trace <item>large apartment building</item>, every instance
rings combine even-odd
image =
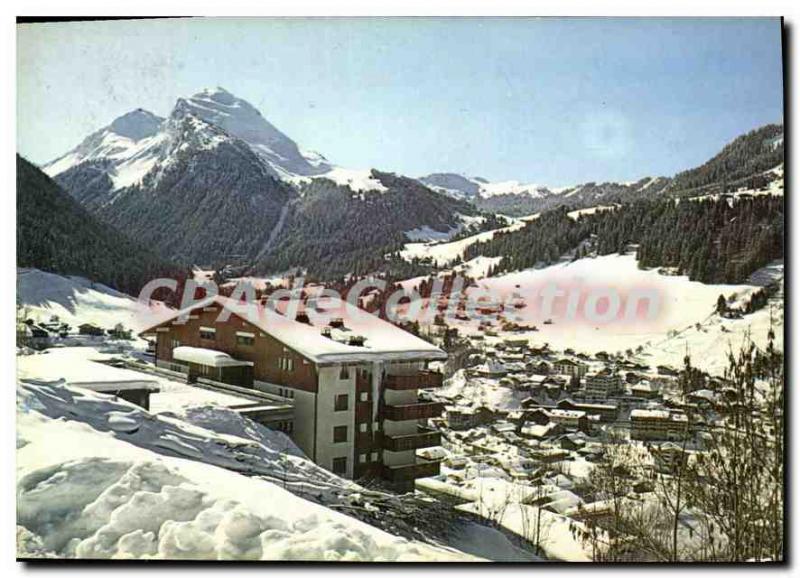
[[[622,380],[619,374],[614,370],[608,368],[604,368],[600,372],[585,375],[585,395],[590,398],[605,399],[611,395],[621,393],[623,390]]]
[[[440,416],[443,404],[419,401],[418,389],[442,386],[442,373],[427,370],[428,362],[447,359],[441,349],[389,323],[339,300],[335,318],[330,315],[331,308],[311,301],[299,303],[297,315],[288,315],[260,305],[243,314],[241,304],[224,297],[211,297],[147,329],[141,335],[155,339],[156,364],[187,372],[191,381],[193,374],[225,381],[225,375],[232,376],[234,385],[253,388],[293,400],[294,420],[289,432],[294,442],[316,463],[346,478],[381,477],[402,489],[413,487],[414,479],[439,474],[439,462],[416,457],[416,449],[440,445],[440,433],[424,428],[428,418]],[[244,365],[244,371],[227,372],[199,364],[204,358],[215,359],[213,352],[221,352]],[[178,347],[180,356],[189,346],[191,368],[172,354]],[[284,301],[278,310],[291,310],[291,303]],[[224,309],[230,315],[223,321],[220,316]],[[213,353],[206,356],[197,353],[200,349]]]
[[[665,441],[672,440],[679,441],[689,434],[689,424],[687,415],[683,412],[660,409],[633,409],[630,414],[630,422],[631,426],[630,435],[631,439],[647,441]]]

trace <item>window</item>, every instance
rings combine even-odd
[[[199,335],[201,340],[215,340],[216,331],[214,328],[206,327],[199,327]]]
[[[251,334],[246,334],[238,332],[237,331],[236,340],[237,345],[246,346],[253,346],[255,341],[255,336]]]
[[[333,473],[341,475],[346,475],[347,471],[347,457],[342,457],[340,458],[333,458],[332,463],[332,469]]]
[[[348,408],[348,394],[340,394],[335,396],[334,405],[334,411],[346,411]]]
[[[378,452],[372,452],[372,461],[374,462],[378,461],[379,457],[379,456]]]
[[[181,345],[179,340],[175,339],[172,339],[171,342],[171,346],[173,349],[180,346]]]
[[[287,371],[293,371],[293,359],[286,357],[279,357],[278,360],[278,366],[280,370]]]
[[[367,431],[367,423],[361,423],[359,426],[360,432],[362,433],[366,433]]]
[[[369,393],[367,392],[361,392],[360,395],[360,401],[364,402],[368,401],[369,395]]]
[[[347,442],[347,430],[348,430],[347,426],[334,426],[333,431],[333,443],[340,443]]]
[[[345,380],[349,379],[349,369],[347,365],[342,365],[340,370],[339,379],[341,380]]]
[[[362,464],[366,463],[368,454],[360,454],[359,457],[359,462]]]

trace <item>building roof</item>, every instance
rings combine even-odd
[[[227,353],[215,350],[209,349],[185,346],[178,346],[173,351],[173,358],[179,361],[214,367],[226,367],[233,366],[252,365],[252,362],[243,361],[234,359]]]
[[[666,420],[670,418],[670,414],[668,410],[646,409],[635,409],[631,411],[630,416],[631,419],[657,419]]]
[[[402,361],[446,359],[448,355],[437,347],[373,315],[339,299],[319,299],[317,307],[308,305],[304,308],[309,320],[307,324],[282,314],[271,307],[253,303],[246,305],[225,297],[213,296],[202,300],[192,306],[180,311],[141,333],[152,333],[156,327],[169,323],[195,310],[217,304],[317,364],[353,363],[375,361]],[[322,329],[328,327],[329,320],[339,318],[344,321],[344,328],[329,328],[330,336],[322,335]],[[363,345],[349,344],[349,337],[364,337]],[[282,302],[278,307],[285,312],[294,304],[299,307],[300,303]]]
[[[613,404],[605,404],[582,402],[573,401],[570,397],[565,399],[561,400],[556,404],[560,407],[568,406],[585,409],[608,410],[606,411],[617,410],[617,405]]]
[[[18,377],[32,383],[63,383],[69,386],[82,388],[101,393],[112,393],[120,391],[143,390],[154,392],[159,391],[158,381],[135,371],[116,367],[100,362],[109,357],[101,354],[90,348],[79,347],[50,349],[46,354],[22,356],[18,359]]]
[[[550,409],[546,412],[551,416],[558,417],[579,419],[580,418],[585,417],[586,413],[583,411],[576,410],[556,409]]]

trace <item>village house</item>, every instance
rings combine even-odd
[[[89,323],[85,323],[78,326],[79,334],[82,335],[97,336],[101,336],[105,335],[105,330],[93,324]]]
[[[581,379],[588,371],[588,365],[563,358],[553,363],[553,369],[554,373],[572,376],[576,376]]]
[[[659,389],[652,383],[648,380],[646,380],[631,386],[631,395],[634,397],[646,400],[651,400],[659,396]]]
[[[447,359],[447,355],[435,346],[349,304],[336,300],[342,315],[332,316],[332,303],[296,303],[299,313],[293,317],[259,305],[256,315],[243,313],[244,306],[224,297],[209,297],[142,332],[143,337],[156,338],[155,359],[156,365],[188,374],[190,379],[230,380],[240,387],[249,387],[293,400],[294,412],[293,441],[316,463],[346,478],[381,477],[401,489],[413,488],[415,478],[439,474],[439,462],[416,457],[416,449],[440,445],[440,434],[423,429],[426,419],[441,415],[443,403],[419,402],[418,389],[442,386],[442,373],[427,370],[427,362]],[[285,312],[294,304],[284,301]]]
[[[549,364],[545,361],[541,361],[537,362],[530,362],[526,364],[526,370],[539,375],[546,376],[551,372],[551,368]]]
[[[51,336],[49,332],[31,321],[20,325],[17,334],[17,339],[20,344],[39,350],[45,349],[51,345]]]
[[[679,445],[673,442],[664,442],[664,443],[650,447],[649,450],[654,459],[655,466],[659,472],[672,474],[673,473],[686,465],[689,455],[688,451],[686,451]]]
[[[494,420],[495,415],[491,410],[485,407],[466,407],[448,406],[445,413],[446,417],[446,422],[450,429],[457,430],[469,429],[490,423]]]
[[[603,404],[573,401],[572,399],[565,399],[557,402],[557,407],[563,409],[583,411],[590,417],[594,416],[598,416],[600,421],[609,422],[616,420],[618,412],[618,407],[614,404]]]
[[[576,429],[585,431],[588,427],[588,420],[585,412],[577,410],[569,410],[557,408],[556,409],[546,410],[550,419],[550,421],[561,425],[569,429]]]

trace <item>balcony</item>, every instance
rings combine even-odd
[[[386,405],[383,407],[382,414],[385,419],[392,421],[402,421],[424,419],[440,416],[444,408],[444,404],[437,402],[431,402],[427,403],[419,403],[400,405]]]
[[[434,371],[422,371],[414,374],[406,375],[387,375],[384,380],[384,385],[386,389],[397,390],[411,390],[423,388],[432,388],[441,387],[443,383],[443,377],[442,373]]]
[[[440,470],[440,462],[437,460],[427,460],[423,458],[417,457],[415,463],[397,466],[383,466],[382,473],[383,477],[392,482],[405,482],[412,481],[418,478],[430,477],[438,475]]]
[[[419,433],[415,434],[396,436],[383,435],[383,449],[396,452],[436,446],[441,444],[441,433],[432,429],[420,428]]]

